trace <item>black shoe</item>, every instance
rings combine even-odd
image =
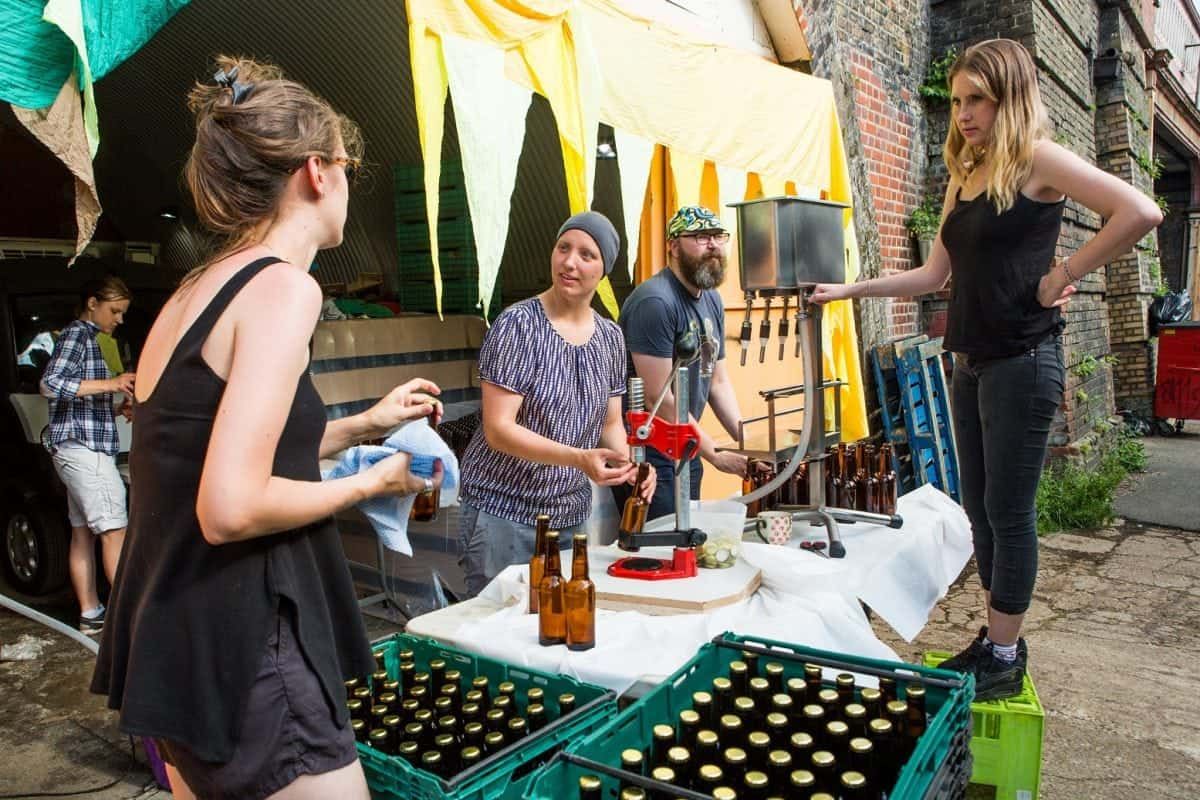
[[[80,616],[78,628],[80,632],[89,635],[97,635],[102,632],[105,619],[105,610],[103,610],[95,617],[90,617]]]
[[[1017,658],[1012,662],[1005,662],[989,653],[990,657],[977,662],[975,672],[976,684],[975,701],[983,701],[1004,699],[1021,694],[1027,663],[1027,647],[1019,639]]]
[[[974,671],[976,664],[986,657],[991,658],[991,651],[984,643],[988,630],[987,626],[982,626],[977,637],[970,643],[966,649],[937,665],[937,668],[961,672],[970,672]]]

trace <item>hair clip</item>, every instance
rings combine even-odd
[[[233,95],[232,104],[236,105],[244,99],[254,88],[254,83],[245,83],[237,81],[238,71],[236,65],[227,72],[223,69],[218,70],[213,77],[214,81],[221,87],[230,89]]]

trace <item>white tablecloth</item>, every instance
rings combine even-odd
[[[542,647],[537,642],[537,617],[527,614],[527,566],[511,566],[492,581],[478,599],[460,605],[476,607],[471,614],[452,614],[451,608],[411,620],[409,632],[431,636],[463,649],[521,665],[563,674],[622,691],[640,681],[656,683],[683,665],[700,645],[724,631],[761,636],[854,655],[896,660],[896,653],[877,639],[858,601],[864,601],[909,641],[923,626],[931,609],[957,576],[971,555],[970,530],[963,510],[938,490],[924,487],[901,498],[898,511],[906,521],[900,530],[861,524],[840,526],[848,557],[834,560],[799,549],[799,536],[820,537],[824,529],[798,527],[790,547],[782,547],[746,542],[742,556],[763,570],[763,585],[749,600],[699,615],[653,616],[637,612],[597,611],[597,647],[585,652],[570,652],[564,646]],[[440,622],[463,619],[451,630]],[[481,608],[496,609],[480,618]]]

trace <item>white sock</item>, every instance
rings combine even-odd
[[[1000,645],[985,637],[984,641],[984,645],[990,649],[995,657],[999,660],[1006,663],[1012,663],[1016,660],[1018,647],[1017,642],[1010,645]]]
[[[92,609],[81,613],[81,616],[88,619],[94,619],[99,617],[104,612],[105,608],[102,604]]]

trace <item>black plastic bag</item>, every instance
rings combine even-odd
[[[1179,292],[1168,292],[1154,300],[1149,309],[1149,327],[1151,336],[1156,335],[1159,325],[1190,320],[1192,313],[1192,300],[1185,292]]]

